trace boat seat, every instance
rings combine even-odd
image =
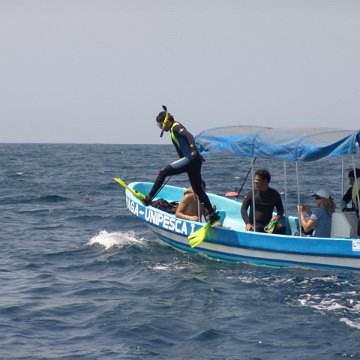
[[[346,238],[357,237],[357,227],[358,219],[355,211],[351,211],[349,212],[343,212],[333,213],[332,216],[331,233],[330,237],[333,238],[342,237]]]
[[[287,218],[286,216],[286,220],[287,234],[289,235],[293,235],[298,232],[299,232],[299,227],[298,229],[299,222],[297,217],[292,216],[288,216]]]

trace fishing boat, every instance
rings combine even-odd
[[[195,247],[190,246],[188,237],[195,232],[204,227],[203,223],[181,219],[172,214],[152,206],[144,206],[141,200],[136,196],[136,192],[147,194],[153,183],[143,182],[132,182],[126,190],[126,206],[129,211],[147,224],[154,234],[168,245],[186,252],[199,253],[215,259],[234,262],[243,262],[261,265],[278,266],[318,267],[355,270],[360,270],[360,239],[357,235],[358,218],[355,212],[336,212],[332,216],[331,238],[324,238],[305,236],[299,226],[299,215],[285,215],[286,233],[281,235],[277,234],[246,231],[244,223],[240,215],[241,203],[227,197],[208,193],[211,203],[226,215],[222,227],[213,227],[207,232],[205,240]],[[203,156],[219,154],[249,158],[252,174],[254,173],[254,161],[259,158],[287,162],[295,162],[297,183],[301,183],[297,165],[302,162],[315,162],[329,158],[350,156],[355,170],[355,158],[359,152],[360,130],[356,131],[339,129],[309,128],[285,128],[277,129],[265,127],[245,126],[233,126],[205,130],[195,137],[197,147]],[[183,188],[167,185],[162,188],[156,197],[172,202],[179,201],[183,195]],[[298,203],[301,204],[301,194],[298,186]],[[286,174],[286,165],[283,170]]]

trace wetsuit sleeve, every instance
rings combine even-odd
[[[346,204],[348,204],[352,199],[352,187],[350,187],[344,195],[342,199],[345,203]]]
[[[277,197],[275,205],[277,210],[277,214],[280,218],[281,217],[284,215],[284,209],[280,193],[277,192]]]
[[[245,224],[250,224],[251,222],[248,213],[248,208],[250,207],[252,200],[252,195],[251,191],[246,194],[242,203],[241,212],[242,219],[244,220]]]
[[[190,149],[196,149],[195,142],[193,135],[188,131],[187,130],[184,126],[180,124],[181,125],[176,125],[173,130],[175,132],[181,136],[185,137],[189,145]]]

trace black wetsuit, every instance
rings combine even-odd
[[[352,200],[352,196],[353,186],[351,186],[344,195],[342,199],[344,202],[344,203],[348,204],[351,200],[351,208],[345,209],[349,211],[354,211],[356,210],[358,215],[358,210],[355,203]],[[360,189],[359,191],[359,198],[360,196]]]
[[[172,141],[180,158],[179,160],[173,162],[162,169],[161,169],[153,186],[148,195],[149,197],[153,198],[164,183],[166,177],[183,173],[187,173],[192,188],[198,197],[200,201],[205,207],[209,214],[212,214],[214,211],[209,199],[202,187],[201,168],[203,159],[195,147],[195,142],[192,134],[188,132],[184,126],[178,122],[174,122],[170,130]]]
[[[255,209],[256,231],[260,232],[264,232],[264,227],[268,225],[273,215],[274,208],[276,207],[278,217],[282,217],[284,213],[284,210],[280,194],[274,189],[269,188],[265,191],[259,191],[257,188],[255,191]],[[243,219],[246,224],[253,224],[253,212],[252,189],[246,195],[243,201],[241,211],[241,215]],[[248,209],[250,206],[250,212],[248,216]]]
[[[360,225],[359,210],[355,203],[352,200],[352,196],[353,186],[355,186],[355,183],[354,185],[350,187],[344,195],[342,199],[344,202],[344,203],[348,204],[351,200],[351,208],[349,208],[345,207],[342,211],[356,211],[358,218],[357,235],[360,236]],[[360,196],[360,189],[359,191],[359,198]]]

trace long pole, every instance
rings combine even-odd
[[[253,221],[254,233],[256,230],[256,218],[255,213],[256,215],[255,206],[255,190],[254,181],[252,181],[252,199],[253,207],[252,205],[253,211]],[[255,159],[251,159],[251,165],[252,179],[254,179],[254,165]]]
[[[252,168],[253,167],[250,167],[244,180],[240,188],[236,197],[236,199],[238,198],[246,182],[250,172],[251,172]]]
[[[341,193],[339,194],[344,194],[344,156],[341,156],[342,164],[341,179]]]
[[[297,185],[297,189],[298,205],[300,205],[300,192],[299,177],[298,162],[296,162],[296,171]],[[299,228],[300,236],[302,236],[302,232],[301,219],[300,211],[298,210]]]
[[[287,176],[286,161],[283,161],[284,171],[284,186],[285,196],[284,194],[285,198],[285,216],[287,213]]]

